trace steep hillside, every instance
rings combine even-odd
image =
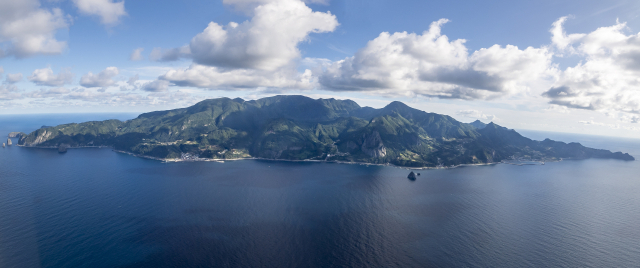
[[[588,148],[576,143],[566,143],[548,140],[534,141],[493,123],[485,124],[478,121],[470,124],[462,123],[448,116],[414,109],[400,102],[393,102],[381,109],[360,106],[351,100],[313,99],[302,96],[276,96],[252,101],[224,98],[205,100],[187,108],[146,113],[125,122],[114,120],[44,127],[20,138],[19,145],[31,147],[57,147],[63,144],[72,147],[95,146],[106,146],[140,155],[165,159],[188,158],[226,159],[252,157],[297,160],[307,159],[349,161],[421,167],[428,166],[446,166],[477,163],[490,163],[510,159],[552,160],[562,158],[585,158],[594,157],[633,160],[630,155]]]

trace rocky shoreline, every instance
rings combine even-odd
[[[285,162],[316,162],[359,165],[374,166],[386,166],[410,170],[448,169],[464,167],[481,166],[486,166],[500,164],[505,164],[521,166],[526,165],[535,165],[533,164],[521,164],[504,161],[489,163],[467,164],[463,164],[451,166],[421,167],[410,167],[394,165],[389,163],[381,164],[362,162],[355,162],[332,160],[321,160],[307,159],[301,160],[277,159],[253,157],[226,159],[194,158],[185,159],[177,158],[160,158],[137,154],[130,152],[113,149],[111,146],[80,146],[78,147],[67,147],[67,149],[96,148],[108,148],[115,152],[126,154],[137,157],[160,161],[165,163],[190,162],[222,162],[227,161],[250,160],[280,161]],[[546,162],[559,162],[565,160],[573,160],[569,158],[568,158],[554,160],[526,160],[526,162],[538,162],[542,166]],[[54,149],[60,149],[56,146],[33,146],[17,145],[20,147],[31,148]]]
[[[70,147],[67,149],[92,148],[109,148],[116,152],[147,159],[160,161],[166,163],[189,162],[221,162],[228,161],[251,160],[259,160],[283,162],[309,162],[328,163],[373,166],[385,166],[411,170],[449,169],[462,167],[485,166],[500,164],[504,164],[517,165],[521,166],[526,164],[516,164],[503,161],[499,162],[489,163],[467,164],[463,164],[452,166],[422,167],[410,167],[394,165],[389,163],[381,164],[362,162],[355,162],[331,160],[319,160],[307,159],[301,160],[279,159],[275,159],[255,157],[224,159],[194,158],[190,159],[172,158],[160,158],[137,154],[125,151],[117,150],[107,146],[85,146],[83,147]],[[559,162],[568,159],[558,159],[560,160],[528,161],[531,162],[539,162],[543,164],[546,162]],[[35,148],[57,149],[57,147],[20,146],[22,147]]]

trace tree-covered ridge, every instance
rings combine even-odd
[[[187,108],[146,113],[125,122],[117,120],[96,121],[42,128],[21,137],[19,144],[25,146],[56,147],[63,143],[72,147],[95,146],[109,146],[115,149],[141,155],[165,159],[188,157],[192,158],[225,159],[251,157],[296,160],[311,159],[393,164],[403,166],[449,166],[461,164],[489,163],[516,158],[547,160],[562,158],[587,158],[592,157],[634,160],[630,155],[588,148],[576,143],[565,143],[548,140],[536,141],[526,138],[516,132],[494,124],[462,123],[448,116],[416,110],[400,102],[393,102],[381,109],[360,106],[351,100],[313,99],[302,96],[276,96],[252,101],[224,98],[205,100]]]

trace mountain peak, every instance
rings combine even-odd
[[[482,129],[486,127],[488,125],[484,123],[479,120],[475,120],[474,122],[469,123],[469,124],[477,129]]]
[[[402,102],[398,101],[393,101],[384,107],[384,109],[403,109],[412,108]]]

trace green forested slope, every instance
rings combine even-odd
[[[400,102],[393,102],[381,109],[362,107],[350,100],[321,99],[317,100],[302,96],[276,96],[252,101],[223,98],[206,100],[186,108],[142,114],[134,119],[123,122],[116,120],[97,121],[42,128],[22,137],[18,143],[23,146],[54,147],[64,144],[72,147],[93,146],[109,146],[115,149],[142,155],[166,159],[184,157],[186,153],[191,157],[222,159],[254,157],[297,160],[308,159],[350,161],[374,163],[389,163],[402,166],[445,166],[476,163],[489,163],[515,158],[546,160],[561,158],[586,158],[593,157],[632,160],[631,155],[587,148],[579,144],[550,141],[533,141],[515,132],[492,123],[486,125],[481,123],[465,124],[447,116],[414,109]]]

